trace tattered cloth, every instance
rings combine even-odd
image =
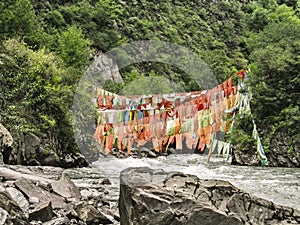
[[[196,149],[203,152],[205,147],[212,145],[212,137],[219,131],[228,132],[232,123],[232,118],[238,102],[240,93],[238,86],[233,86],[233,77],[232,77],[212,89],[208,90],[184,93],[144,96],[120,96],[98,88],[97,105],[97,128],[94,136],[100,145],[100,152],[108,153],[115,147],[122,151],[126,151],[130,152],[134,143],[138,146],[142,146],[151,141],[154,149],[160,152],[167,149],[170,144],[175,144],[177,150],[183,149],[183,142],[187,149]],[[242,81],[245,77],[245,71],[239,71],[235,76],[240,77]]]

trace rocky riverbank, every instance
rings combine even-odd
[[[270,201],[255,197],[235,187],[228,182],[216,180],[204,180],[194,176],[176,172],[171,172],[167,173],[161,170],[152,170],[148,168],[130,168],[125,170],[121,173],[120,196],[120,219],[122,225],[132,224],[143,225],[154,225],[158,224],[163,225],[177,224],[202,225],[240,225],[245,224],[249,225],[253,224],[258,225],[271,225],[300,224],[300,211],[289,207],[282,206],[275,204]]]
[[[70,179],[63,169],[56,167],[44,167],[38,166],[34,167],[14,166],[6,166],[2,165],[0,168],[0,225],[23,224],[38,224],[49,225],[72,224],[89,224],[93,225],[104,224],[119,224],[119,215],[117,205],[108,201],[106,197],[109,193],[108,188],[110,184],[110,180],[104,177],[98,178],[93,186],[78,187]]]
[[[39,165],[48,166],[54,166],[66,168],[77,167],[83,167],[88,165],[88,164],[84,156],[77,152],[71,151],[61,151],[58,147],[56,148],[56,144],[51,142],[47,136],[42,134],[38,135],[34,133],[30,132],[22,135],[18,134],[16,139],[9,131],[9,130],[0,123],[0,163],[13,164],[17,164],[35,166]]]

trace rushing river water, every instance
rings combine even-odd
[[[139,159],[130,158],[120,159],[112,157],[104,157],[93,163],[88,168],[72,169],[67,171],[73,180],[77,185],[82,187],[96,185],[95,179],[106,177],[110,179],[113,183],[110,187],[108,198],[112,201],[117,201],[119,192],[119,175],[122,170],[129,167],[149,167],[155,169],[163,169],[166,171],[178,171],[190,174],[196,175],[201,178],[208,179],[219,179],[229,181],[239,188],[254,195],[270,200],[278,204],[294,207],[300,209],[300,168],[281,168],[259,167],[250,167],[232,166],[226,161],[220,158],[213,158],[208,164],[206,161],[206,156],[191,154],[174,154],[167,157],[161,157],[154,159],[147,158]]]

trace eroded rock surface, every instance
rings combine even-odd
[[[240,225],[244,224],[259,225],[300,224],[299,210],[291,208],[277,205],[271,202],[251,195],[235,187],[230,182],[214,180],[202,180],[195,176],[178,173],[167,173],[161,170],[152,170],[148,168],[129,168],[122,172],[120,178],[120,198],[119,203],[121,225],[137,224],[135,225],[158,225],[178,225],[182,224],[195,225]]]
[[[105,193],[109,193],[106,189],[111,183],[107,178],[97,177],[93,183],[97,183],[98,187],[91,187],[87,185],[83,188],[76,186],[69,176],[61,168],[36,166],[35,167],[13,166],[2,165],[0,168],[0,225],[11,225],[15,224],[22,225],[34,225],[38,224],[49,225],[68,225],[79,224],[83,225],[114,224],[119,224],[119,220],[118,213],[114,213],[117,207],[111,207],[111,204],[105,198]]]

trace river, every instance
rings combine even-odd
[[[133,158],[118,159],[114,157],[103,157],[86,168],[70,169],[66,171],[78,187],[81,187],[97,185],[97,179],[105,177],[109,178],[112,182],[107,199],[116,204],[118,199],[119,189],[119,175],[122,170],[129,167],[149,167],[155,169],[163,169],[166,171],[178,171],[190,174],[196,175],[201,178],[206,179],[219,179],[228,181],[239,188],[256,196],[270,200],[278,204],[293,207],[300,210],[300,168],[281,168],[261,167],[233,166],[228,162],[221,158],[213,158],[208,164],[206,161],[206,156],[193,154],[175,154],[165,157],[159,157],[154,159],[148,158],[137,159]]]

